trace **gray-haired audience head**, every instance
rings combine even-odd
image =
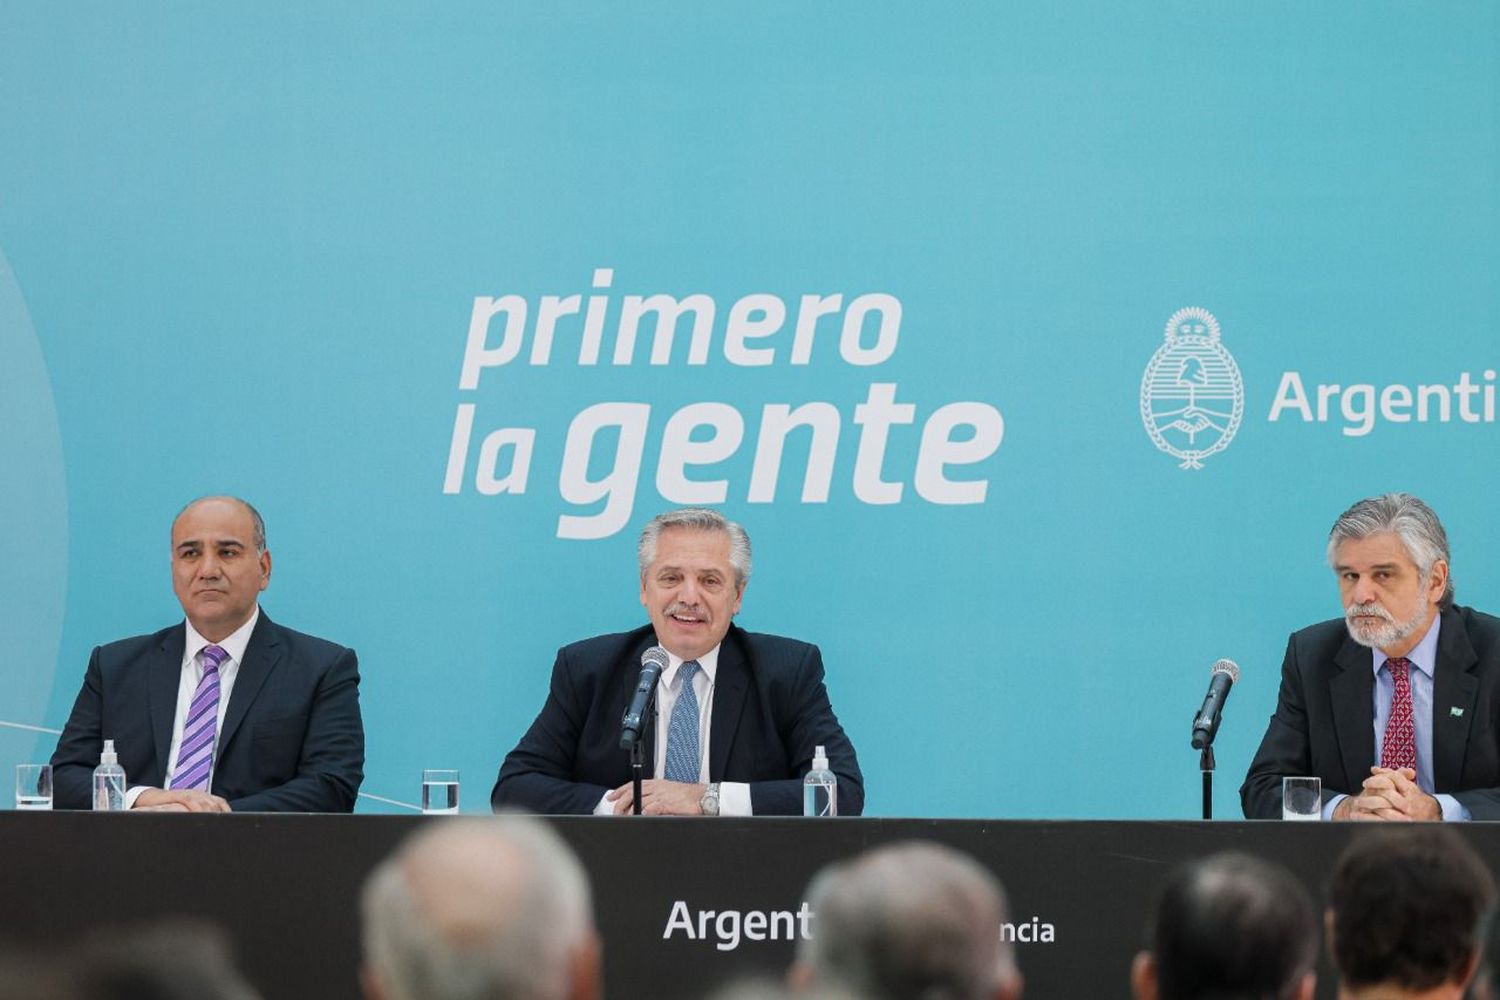
[[[140,926],[99,928],[59,952],[0,953],[0,1000],[259,1000],[259,995],[236,968],[227,934],[218,926],[198,919],[173,918]]]
[[[1390,532],[1399,538],[1424,579],[1430,575],[1436,562],[1441,561],[1449,566],[1447,585],[1438,603],[1440,609],[1446,610],[1454,603],[1454,589],[1448,541],[1443,526],[1435,513],[1421,499],[1406,493],[1395,492],[1360,500],[1338,517],[1330,532],[1327,549],[1329,566],[1337,566],[1337,548],[1344,541],[1361,539]]]
[[[839,989],[815,989],[809,988],[797,989],[784,982],[750,980],[731,983],[709,995],[709,1000],[864,1000],[854,994]]]
[[[1403,828],[1365,831],[1355,838],[1340,858],[1330,881],[1325,919],[1330,952],[1340,975],[1341,997],[1461,997],[1479,962],[1481,927],[1496,890],[1489,868],[1455,831],[1440,824],[1420,824]]]
[[[742,587],[749,581],[752,566],[750,541],[744,527],[709,508],[686,507],[660,514],[646,524],[640,536],[637,550],[639,571],[643,578],[656,557],[657,541],[663,530],[674,528],[702,531],[715,531],[727,534],[730,544],[729,559],[737,574],[737,584]]]
[[[1242,854],[1224,853],[1183,865],[1170,874],[1147,925],[1147,949],[1138,954],[1132,969],[1132,989],[1137,1000],[1310,1000],[1314,993],[1318,935],[1316,910],[1308,891],[1283,868]]]
[[[1019,997],[1022,985],[1010,945],[1000,940],[1006,905],[1001,885],[990,872],[962,852],[929,842],[912,842],[876,848],[820,871],[809,887],[809,903],[814,914],[814,934],[800,943],[791,979],[795,985],[817,989],[844,990],[867,1000],[989,1000]]]
[[[373,1000],[590,1000],[600,991],[600,953],[587,876],[570,848],[540,820],[508,814],[495,818],[446,820],[429,825],[408,840],[367,878],[362,900],[365,992]]]

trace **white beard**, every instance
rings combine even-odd
[[[1413,635],[1421,626],[1428,610],[1419,606],[1411,619],[1405,622],[1398,622],[1386,609],[1375,603],[1350,605],[1345,612],[1347,632],[1356,643],[1374,649],[1384,649],[1394,646]],[[1355,616],[1374,615],[1382,618],[1382,623],[1373,625],[1356,623]]]

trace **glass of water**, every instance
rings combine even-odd
[[[16,766],[16,783],[15,806],[17,810],[51,810],[53,803],[53,778],[51,766],[46,764],[22,764]]]
[[[1283,802],[1282,819],[1293,821],[1316,821],[1321,819],[1322,802],[1320,777],[1283,777]]]
[[[459,770],[427,769],[422,772],[422,796],[421,800],[422,812],[426,814],[455,814],[459,812]]]

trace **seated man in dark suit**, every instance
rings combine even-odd
[[[863,806],[862,779],[853,748],[833,712],[825,689],[820,650],[797,640],[743,631],[732,624],[750,575],[750,545],[743,528],[712,510],[689,508],[658,516],[645,527],[639,543],[640,599],[652,623],[633,632],[596,637],[561,648],[554,663],[549,695],[538,717],[502,765],[491,803],[546,813],[626,814],[633,806],[629,753],[620,747],[621,721],[637,682],[643,652],[658,643],[670,657],[657,688],[657,723],[641,736],[651,779],[643,782],[642,813],[678,815],[794,815],[802,812],[802,780],[812,763],[816,746],[824,746],[838,785],[838,813],[858,816]]]
[[[56,805],[61,808],[89,808],[93,774],[105,738],[113,740],[129,784],[127,807],[197,811],[351,812],[363,776],[364,740],[358,693],[358,666],[354,651],[274,624],[258,607],[258,594],[270,584],[271,560],[261,516],[245,500],[212,496],[190,503],[173,522],[171,559],[174,589],[187,621],[152,634],[118,641],[93,650],[81,690],[52,759]]]
[[[1454,604],[1447,535],[1432,509],[1414,496],[1397,492],[1361,501],[1342,514],[1331,530],[1327,556],[1339,582],[1345,616],[1292,634],[1283,663],[1279,702],[1240,793],[1247,818],[1279,818],[1284,776],[1319,776],[1323,782],[1323,818],[1365,820],[1500,819],[1500,619]]]

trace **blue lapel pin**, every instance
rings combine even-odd
[[[1462,718],[1465,709],[1455,706],[1450,708],[1450,716],[1453,718]]]

